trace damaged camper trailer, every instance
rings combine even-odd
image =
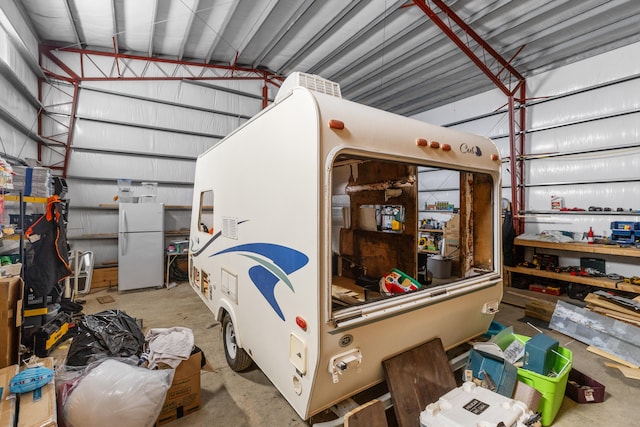
[[[440,127],[341,99],[338,85],[315,76],[295,73],[285,81],[274,103],[197,158],[189,252],[189,283],[222,325],[222,339],[229,366],[240,372],[255,362],[304,420],[355,394],[384,381],[383,360],[438,336],[448,349],[487,331],[502,298],[501,264],[500,157],[495,145],[485,137]],[[434,226],[426,231],[441,236],[434,251],[440,256],[424,261],[423,228]],[[448,267],[431,278],[433,271],[425,271],[426,264]],[[434,195],[448,203],[432,203]]]

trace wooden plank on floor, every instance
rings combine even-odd
[[[380,400],[374,399],[348,412],[344,417],[344,427],[388,427],[384,405]]]
[[[588,346],[586,350],[590,352],[611,360],[618,363],[618,364],[622,364],[631,368],[640,368],[640,366],[626,361],[612,354],[593,346]]]
[[[640,380],[640,369],[636,368],[632,368],[619,364],[605,362],[605,366],[609,367],[616,368],[626,377],[632,379]]]
[[[419,417],[421,412],[425,409],[427,405],[436,401],[445,394],[456,387],[456,382],[440,338],[436,338],[425,343],[383,361],[383,365],[388,386],[393,402],[394,410],[399,427],[420,427]]]
[[[585,298],[585,302],[603,308],[625,314],[625,315],[634,317],[638,321],[640,321],[640,313],[626,308],[608,300],[600,296],[590,293]]]
[[[504,292],[502,302],[518,307],[525,308],[527,304],[534,301],[539,302],[547,302],[555,304],[559,297],[553,295],[521,289],[509,287],[507,287]]]
[[[527,303],[525,307],[525,316],[531,317],[549,322],[550,322],[552,316],[555,309],[556,303],[552,302],[539,300],[540,301],[532,301]]]
[[[640,328],[593,312],[589,310],[566,303],[559,300],[550,323],[550,327],[555,330],[585,343],[602,349],[633,364],[640,364]]]

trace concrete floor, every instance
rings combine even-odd
[[[171,289],[161,289],[145,290],[121,294],[114,290],[102,289],[85,296],[84,314],[89,314],[111,309],[121,309],[134,318],[143,319],[144,328],[182,326],[192,328],[196,342],[217,372],[201,372],[201,388],[202,408],[197,412],[165,425],[169,427],[192,426],[228,426],[241,427],[276,426],[280,427],[309,426],[310,424],[301,420],[258,368],[238,375],[227,366],[221,338],[220,325],[214,322],[210,312],[185,282]],[[618,370],[605,367],[603,358],[586,351],[586,345],[552,331],[544,331],[559,340],[560,345],[573,351],[575,367],[606,386],[605,402],[596,404],[578,404],[566,397],[552,426],[562,427],[591,425],[596,426],[638,425],[634,408],[640,397],[640,382],[623,377]],[[516,333],[532,336],[536,333],[530,326],[518,320],[523,317],[523,309],[502,303],[496,320],[506,326],[513,326]],[[68,344],[62,343],[52,355],[58,359],[64,358]],[[116,302],[101,304],[97,301],[97,297],[111,295]],[[322,420],[322,415],[311,421]]]

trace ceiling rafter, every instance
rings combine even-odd
[[[274,9],[277,4],[277,0],[270,0],[265,8],[260,15],[260,21],[254,23],[253,27],[247,32],[240,45],[236,47],[237,53],[236,58],[242,55],[243,52],[256,36],[256,35],[262,27]]]
[[[429,68],[437,71],[431,77],[442,75],[442,71],[450,68],[448,60],[459,55],[458,51],[450,49],[450,40],[435,27],[426,27],[422,17],[418,16],[415,24],[398,33],[386,42],[380,43],[364,56],[328,78],[337,81],[342,81],[348,77],[349,73],[370,65],[375,61],[379,61],[379,57],[384,52],[386,60],[381,66],[376,66],[374,71],[367,74],[367,78],[359,78],[353,83],[344,84],[345,89],[355,101],[366,102],[373,99],[377,102],[380,98],[378,94],[382,88],[390,88],[396,84],[406,83],[412,80],[420,81],[422,73]],[[466,22],[477,25],[481,25],[490,15],[483,15],[481,10],[468,17]],[[424,42],[414,42],[412,47],[407,47],[408,41],[405,37],[415,33],[416,41],[419,34],[414,30],[420,30],[424,35]],[[436,59],[425,63],[424,58],[438,49],[447,49],[446,54],[437,54]],[[499,9],[508,4],[509,0],[501,0],[492,6],[490,13],[499,13]],[[388,96],[395,96],[395,86],[394,88]],[[414,4],[403,4],[403,9]],[[400,71],[408,68],[411,71]]]
[[[313,5],[313,0],[306,0],[297,7],[295,12],[291,15],[287,21],[280,29],[275,36],[269,42],[253,62],[253,67],[256,68],[260,66],[265,58],[269,56],[275,47],[282,41],[284,37],[298,21],[309,9]]]
[[[292,64],[296,64],[300,62],[301,59],[306,57],[324,40],[327,35],[332,33],[344,20],[358,13],[360,9],[357,7],[362,0],[355,0],[346,6],[329,22],[310,40],[305,44],[303,48],[290,57],[277,71],[279,74],[283,74],[287,70],[292,68]]]
[[[63,3],[67,14],[69,19],[70,26],[76,40],[76,46],[83,48],[85,47],[85,44],[83,38],[82,39],[78,30],[76,23],[78,21],[74,15],[69,3],[69,0],[64,0]]]
[[[204,63],[210,63],[215,50],[218,45],[222,39],[222,34],[232,19],[238,7],[240,0],[233,0],[233,4],[227,13],[226,18],[220,29],[216,32],[216,36],[211,44],[205,57]]]
[[[76,43],[76,38],[66,22],[64,1],[70,6],[81,43],[86,43],[92,49],[185,59],[226,65],[237,50],[240,64],[287,74],[294,70],[313,73],[340,83],[345,98],[374,94],[371,106],[378,107],[377,100],[387,97],[396,90],[388,86],[381,90],[379,84],[426,64],[438,71],[432,81],[433,86],[463,85],[437,77],[448,70],[447,64],[438,61],[440,52],[422,51],[422,57],[414,56],[418,48],[443,38],[429,21],[419,31],[414,21],[420,18],[416,7],[396,21],[399,0],[324,2],[305,0],[257,0],[250,2],[235,0],[200,0],[193,24],[185,28],[188,17],[183,14],[184,8],[172,7],[166,18],[179,24],[172,23],[164,30],[149,21],[153,14],[159,20],[168,2],[155,0],[147,0],[139,7],[123,7],[127,0],[102,0],[93,7],[84,0],[30,0],[18,3],[40,40],[56,40],[61,43]],[[523,75],[533,75],[639,41],[640,35],[633,25],[640,17],[640,2],[632,0],[591,0],[587,2],[532,0],[525,2],[514,0],[444,0],[446,4],[506,58],[513,57],[522,46],[527,45],[512,61]],[[358,11],[337,22],[336,15],[352,5]],[[405,100],[398,99],[385,106],[396,113]],[[469,89],[467,96],[478,93],[486,88],[482,82]],[[481,46],[473,42],[467,46],[475,55],[482,56]],[[124,32],[131,27],[137,32],[128,45],[130,38]],[[428,110],[443,104],[435,101],[424,105]],[[190,7],[195,0],[174,0],[176,4],[182,2]],[[101,39],[104,30],[116,39]],[[422,77],[414,73],[415,86],[420,84]],[[103,3],[107,9],[95,8]],[[439,10],[431,0],[427,3]],[[499,66],[488,64],[495,71]],[[285,62],[290,68],[280,68]],[[430,97],[427,90],[422,96]],[[459,50],[455,55],[464,56]],[[65,24],[59,25],[61,17]]]
[[[177,56],[177,60],[182,60],[184,56],[184,51],[189,40],[189,35],[199,8],[200,0],[194,0],[194,4],[192,9],[190,9],[190,13],[188,22],[185,28],[183,37]]]
[[[112,33],[114,53],[115,51],[116,55],[119,51],[119,43],[118,39],[119,37],[119,33],[117,23],[117,13],[115,4],[116,0],[111,0],[112,23]]]
[[[148,54],[149,58],[153,56],[154,40],[155,31],[156,27],[156,22],[158,10],[158,0],[153,0],[153,7],[152,14],[150,22],[149,31]]]
[[[388,12],[387,8],[370,22],[338,47],[329,55],[328,55],[309,69],[309,73],[318,73],[326,64],[330,64],[334,59],[340,56],[344,56],[346,51],[362,45],[368,42],[367,36],[378,31],[378,25],[386,26],[389,22],[390,16],[398,11],[402,4],[406,3],[406,0],[400,0],[390,6],[391,12]],[[386,41],[387,40],[383,40],[383,47]]]

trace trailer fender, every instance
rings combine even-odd
[[[221,306],[218,311],[218,315],[216,320],[222,324],[225,315],[229,315],[235,327],[236,344],[242,348],[242,333],[238,327],[237,317],[235,311],[228,302],[223,300],[221,302]],[[224,332],[221,327],[222,335]]]

